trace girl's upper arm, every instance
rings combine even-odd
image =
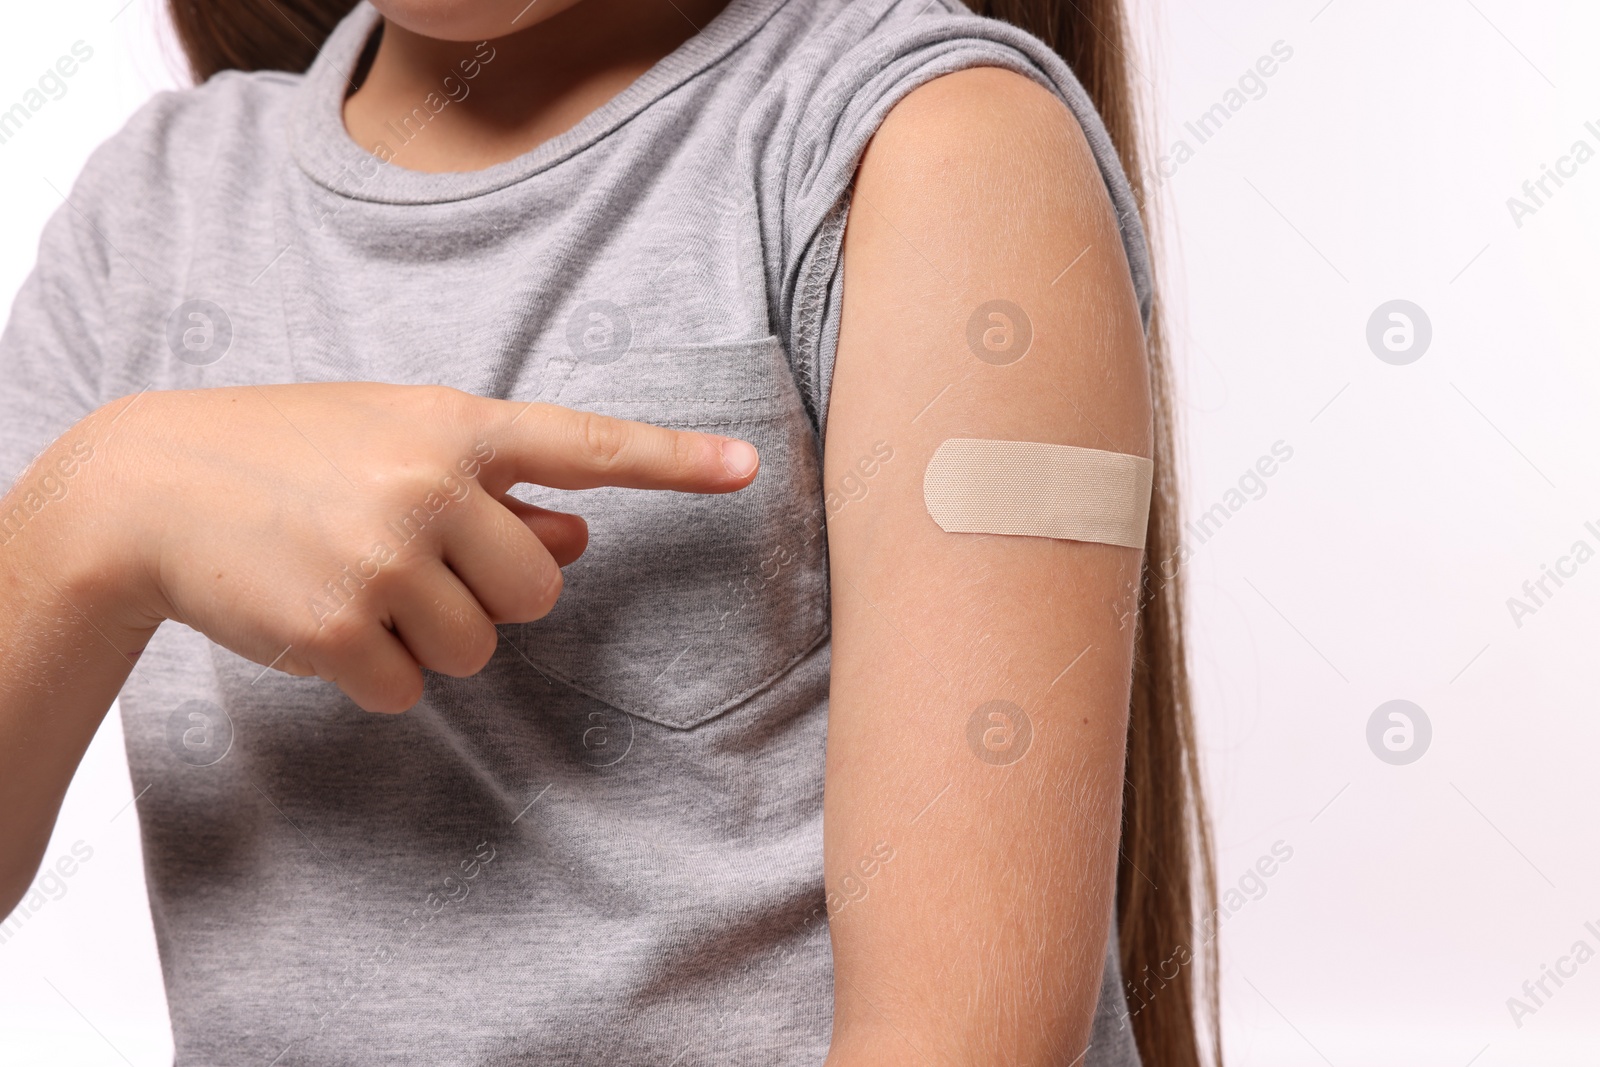
[[[945,533],[928,516],[921,491],[927,460],[947,437],[973,437],[1056,443],[1150,456],[1151,415],[1141,318],[1114,211],[1081,128],[1055,95],[1017,73],[982,67],[940,77],[912,93],[889,114],[860,164],[844,244],[844,299],[826,437],[834,640],[825,804],[825,863],[836,972],[834,1063],[1071,1063],[1087,1042],[1110,930],[1120,823],[1122,773],[1141,554],[1135,549],[1038,538]]]

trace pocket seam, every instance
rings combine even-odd
[[[672,412],[663,413],[659,423],[653,423],[671,428],[712,427],[728,427],[764,424],[774,422],[787,416],[782,410],[765,413],[755,412],[716,414],[708,413],[698,417],[691,415],[680,416]],[[583,400],[575,403],[588,403]],[[606,412],[595,412],[600,415]]]
[[[792,373],[782,341],[774,334],[753,342],[731,342],[681,349],[690,354],[701,351],[709,355],[746,352],[762,354],[774,361],[770,374],[752,375],[750,384],[765,385],[768,392],[742,396],[587,396],[608,384],[577,373],[581,365],[574,360],[550,401],[627,418],[641,417],[668,427],[718,430],[778,423],[791,416],[791,401],[804,413],[804,402],[791,378],[774,376]],[[534,652],[538,645],[525,628],[518,633],[517,644],[523,659],[551,680],[620,713],[675,731],[690,731],[718,719],[772,687],[828,640],[831,624],[825,579],[817,598],[797,604],[797,611],[811,611],[819,600],[823,609],[814,629],[799,637],[800,650],[776,665],[766,676],[677,722],[634,708],[660,705],[664,709],[683,710],[683,701],[654,699],[663,691],[655,689],[643,694],[626,691],[608,697],[547,663]],[[605,687],[606,678],[590,679]],[[611,388],[627,384],[612,381]]]
[[[746,689],[726,699],[708,712],[685,725],[668,722],[658,717],[625,707],[615,701],[601,696],[584,685],[573,680],[560,671],[536,661],[523,650],[523,657],[538,670],[571,689],[606,706],[635,718],[641,719],[672,730],[687,731],[709,724],[770,688],[802,661],[814,652],[831,634],[831,619],[825,618],[815,636],[811,638],[801,651],[782,664],[771,674]]]
[[[733,399],[719,398],[687,397],[628,398],[594,397],[581,398],[575,402],[599,404],[647,404],[680,403],[737,405],[748,405],[767,402],[781,398],[780,394],[772,393],[758,396]]]

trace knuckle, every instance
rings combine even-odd
[[[305,647],[312,652],[314,658],[332,664],[338,664],[348,659],[356,652],[364,638],[365,621],[353,604],[335,605],[331,613],[320,618],[314,625],[305,640]]]
[[[499,641],[498,631],[490,624],[484,621],[476,630],[470,642],[466,658],[467,675],[474,675],[484,669],[492,659],[497,649]]]
[[[391,603],[406,590],[419,587],[425,580],[438,556],[436,550],[421,538],[421,534],[407,528],[396,532],[396,541],[401,543],[393,551],[388,561],[368,583],[373,589],[376,602]],[[401,536],[410,537],[409,541],[400,542]]]
[[[454,677],[469,677],[476,674],[486,667],[495,653],[498,643],[498,634],[492,625],[476,615],[470,619],[463,619],[459,630],[450,642],[451,647],[435,657],[433,662],[428,665],[441,673]]]
[[[438,384],[418,386],[420,403],[426,415],[445,420],[445,424],[451,424],[463,414],[470,395],[452,387]]]
[[[603,470],[611,470],[619,464],[627,444],[627,434],[618,420],[588,412],[578,413],[574,428],[576,437],[585,457],[595,466]]]
[[[371,465],[360,474],[362,503],[387,518],[389,513],[420,505],[426,490],[426,478],[419,466],[407,460],[395,460]]]
[[[544,565],[545,574],[540,576],[535,594],[531,606],[534,612],[530,621],[542,618],[555,608],[564,587],[564,575],[560,568],[551,562]]]
[[[564,579],[559,567],[548,561],[539,564],[523,579],[515,583],[515,592],[503,603],[504,613],[495,621],[507,623],[526,623],[535,621],[547,615],[554,607],[562,591]]]
[[[412,670],[387,682],[376,695],[374,711],[393,714],[406,711],[420,702],[424,694],[424,680],[420,672]]]

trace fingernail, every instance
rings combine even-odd
[[[724,465],[730,474],[741,479],[747,477],[756,470],[759,460],[756,449],[746,442],[735,439],[724,439],[721,448],[721,453]]]

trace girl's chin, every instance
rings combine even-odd
[[[454,41],[475,41],[498,38],[527,29],[576,5],[582,0],[373,0],[373,5],[388,21],[416,34],[439,40]]]

